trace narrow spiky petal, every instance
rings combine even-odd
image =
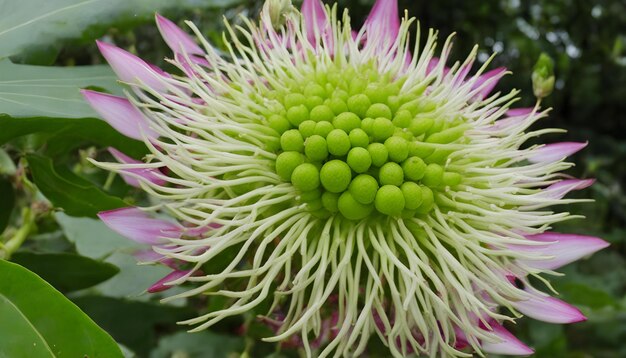
[[[526,291],[531,297],[525,300],[514,302],[511,305],[518,311],[528,316],[541,321],[552,323],[564,324],[585,321],[586,317],[581,313],[579,309],[557,298],[551,297],[533,289],[526,289]]]
[[[190,35],[189,35],[170,20],[157,13],[155,15],[156,23],[163,39],[173,52],[178,53],[186,53],[190,55],[204,55],[205,53]]]
[[[366,20],[364,25],[369,36],[370,41],[378,41],[382,46],[389,47],[392,43],[396,41],[400,28],[400,20],[398,10],[398,4],[396,0],[377,0]]]
[[[547,187],[541,195],[552,199],[560,199],[572,191],[578,190],[582,190],[591,186],[595,181],[595,179],[569,179],[565,180],[562,180],[558,182]]]
[[[545,233],[525,236],[530,240],[545,243],[544,245],[516,245],[514,249],[530,252],[537,256],[545,256],[545,258],[533,260],[518,259],[518,261],[530,267],[548,270],[554,270],[608,247],[609,243],[599,238],[589,236],[570,234],[566,234],[551,232],[543,232]]]
[[[478,95],[482,98],[487,97],[493,90],[498,83],[500,79],[504,76],[507,70],[503,66],[489,71],[481,75],[477,78],[473,88],[480,88]]]
[[[316,35],[321,36],[328,31],[330,26],[327,13],[321,0],[304,0],[301,7],[302,15],[305,21],[306,31],[308,40],[311,44],[315,43]]]
[[[125,182],[130,185],[136,187],[141,187],[141,181],[145,181],[150,182],[156,185],[165,185],[166,181],[163,179],[164,175],[158,169],[146,167],[146,164],[142,161],[135,160],[114,148],[108,148],[108,150],[118,162],[129,165],[124,169],[120,170],[120,173]],[[134,164],[135,168],[132,167]]]
[[[532,349],[520,341],[501,325],[494,321],[489,322],[491,329],[490,331],[495,335],[496,342],[482,342],[481,347],[485,353],[518,356],[526,356],[535,353]]]
[[[545,145],[534,151],[533,155],[527,159],[532,163],[546,162],[554,162],[565,158],[581,150],[587,146],[588,142],[563,142],[550,144]]]
[[[144,212],[134,207],[123,208],[100,212],[98,216],[107,226],[121,235],[136,242],[155,245],[165,243],[167,237],[178,237],[182,231],[180,226],[168,221],[152,218]]]
[[[151,293],[161,292],[172,288],[173,281],[175,281],[186,276],[190,275],[193,271],[189,270],[175,270],[170,273],[157,281],[146,290]]]
[[[122,134],[130,138],[141,140],[145,138],[149,140],[154,140],[158,135],[155,131],[150,128],[148,120],[145,115],[134,106],[130,101],[125,98],[89,90],[81,90],[82,95],[89,103],[94,110],[110,125]]]
[[[113,45],[101,41],[97,41],[98,48],[103,56],[107,61],[120,80],[130,83],[138,84],[143,83],[158,91],[167,91],[167,86],[164,80],[165,73],[157,67],[144,61],[138,57],[128,52]]]

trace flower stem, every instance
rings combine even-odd
[[[8,260],[13,253],[19,249],[25,240],[35,227],[35,214],[30,207],[26,207],[22,209],[22,225],[8,241],[4,244],[0,243],[0,259]]]

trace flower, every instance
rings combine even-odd
[[[152,252],[139,255],[145,260],[170,266],[173,271],[150,288],[151,293],[181,284],[189,289],[168,299],[205,294],[226,297],[226,307],[183,322],[200,331],[225,318],[253,311],[271,324],[276,334],[267,341],[299,343],[309,354],[355,356],[363,352],[370,338],[383,340],[394,357],[415,352],[431,356],[470,356],[472,352],[523,355],[533,352],[502,326],[523,315],[552,323],[571,323],[586,319],[578,309],[535,288],[529,278],[542,276],[607,246],[600,238],[548,232],[553,224],[576,217],[547,208],[582,200],[564,198],[569,192],[586,188],[594,181],[567,178],[560,172],[573,166],[564,159],[586,146],[586,142],[525,146],[527,140],[559,129],[528,129],[548,113],[538,108],[511,108],[519,92],[491,93],[507,69],[486,70],[488,63],[475,67],[476,49],[463,62],[445,66],[452,44],[450,37],[437,53],[436,32],[430,30],[424,40],[418,31],[415,53],[410,50],[413,18],[399,18],[396,0],[378,0],[361,29],[353,32],[347,11],[340,15],[336,6],[325,6],[318,0],[305,0],[299,12],[287,1],[268,1],[258,23],[243,17],[244,26],[227,26],[224,54],[212,46],[191,22],[187,22],[196,39],[159,14],[156,23],[174,55],[169,62],[178,68],[178,74],[170,74],[121,49],[99,41],[100,51],[129,90],[127,99],[84,90],[85,97],[107,123],[129,137],[143,140],[151,152],[140,162],[113,149],[109,150],[120,163],[95,163],[147,192],[157,204],[148,208],[127,208],[99,213],[109,227],[133,240],[152,246]],[[168,220],[152,216],[157,211],[170,216]]]

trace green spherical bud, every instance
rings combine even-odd
[[[329,122],[317,122],[315,126],[314,134],[319,135],[325,138],[327,137],[330,132],[334,129],[334,126]]]
[[[371,103],[383,103],[387,102],[388,97],[392,94],[382,86],[375,84],[369,84],[365,90],[365,95],[370,99]]]
[[[334,94],[333,92],[333,97],[338,98],[344,101],[346,103],[350,96],[349,93],[342,89],[335,89]]]
[[[331,109],[335,115],[339,115],[340,114],[348,111],[348,109],[347,105],[343,99],[339,98],[333,98],[329,100],[327,104]]]
[[[349,112],[344,112],[335,117],[332,122],[335,128],[340,129],[348,133],[355,128],[359,128],[361,124],[361,120],[356,114]]]
[[[381,185],[390,185],[399,186],[403,183],[404,179],[404,174],[402,168],[397,163],[391,162],[387,162],[380,168],[379,175],[379,181]]]
[[[365,133],[369,135],[372,135],[373,131],[373,126],[374,120],[373,118],[367,117],[368,118],[364,118],[361,123],[361,129],[364,130]]]
[[[370,215],[373,210],[373,205],[362,204],[355,200],[350,192],[346,191],[339,196],[338,206],[339,212],[346,218],[350,220],[359,220],[364,219]]]
[[[468,127],[463,125],[459,125],[454,127],[446,129],[438,133],[434,133],[427,138],[426,142],[430,143],[434,143],[445,144],[451,143],[462,137]]]
[[[341,196],[337,193],[333,193],[326,191],[321,195],[322,204],[324,208],[332,213],[335,213],[339,211],[338,206],[339,196]]]
[[[413,182],[406,182],[402,184],[400,188],[403,194],[405,201],[405,208],[410,210],[414,210],[418,208],[422,202],[422,191],[419,185]]]
[[[325,105],[318,105],[311,110],[310,115],[311,120],[318,122],[325,121],[329,122],[333,120],[334,116],[334,114],[330,107],[329,107]]]
[[[307,138],[315,134],[315,130],[316,124],[314,121],[310,120],[306,120],[300,124],[298,128],[303,138]]]
[[[412,156],[416,156],[421,158],[425,158],[432,154],[435,150],[434,147],[431,146],[422,142],[421,142],[414,141],[409,143],[409,155]]]
[[[313,96],[311,97],[307,97],[305,101],[305,105],[309,111],[313,109],[317,106],[325,104],[324,103],[324,98],[317,96]]]
[[[368,145],[367,149],[372,159],[372,164],[377,167],[380,167],[387,162],[388,158],[388,151],[384,144],[378,143],[373,143]]]
[[[301,191],[310,191],[315,189],[319,187],[320,183],[320,174],[316,166],[310,163],[304,163],[296,167],[291,176],[291,181],[294,186]]]
[[[303,105],[305,104],[306,98],[303,94],[297,93],[290,93],[285,96],[283,101],[286,109],[287,108],[288,109],[296,106]]]
[[[366,110],[366,115],[367,117],[376,118],[382,117],[383,118],[392,119],[392,112],[390,108],[386,105],[382,103],[376,103],[372,105],[371,105],[367,111]]]
[[[304,147],[304,140],[300,132],[294,128],[283,133],[280,139],[281,148],[285,151],[291,151],[302,152]]]
[[[378,183],[375,178],[369,175],[365,174],[360,174],[353,179],[349,186],[349,190],[355,200],[363,204],[369,204],[373,202],[376,196],[377,191],[379,187]]]
[[[302,154],[298,152],[290,151],[279,154],[275,164],[276,168],[276,172],[283,180],[287,181],[291,181],[291,176],[295,168],[304,162],[304,158]]]
[[[426,167],[424,175],[421,181],[425,185],[429,187],[437,187],[442,183],[443,179],[444,170],[441,166],[437,164],[431,163]]]
[[[413,156],[405,160],[402,164],[402,168],[406,179],[414,181],[417,181],[423,178],[426,170],[427,166],[421,158]]]
[[[403,193],[399,187],[392,185],[384,185],[376,192],[375,202],[375,206],[378,211],[383,214],[391,216],[397,216],[401,215],[405,207],[405,199]]]
[[[357,94],[352,96],[348,99],[347,104],[349,111],[357,115],[361,118],[365,118],[367,111],[371,105],[371,101],[366,95],[362,94]]]
[[[427,213],[431,211],[434,205],[434,194],[432,190],[428,187],[424,186],[420,186],[420,188],[422,192],[422,201],[421,205],[417,208],[417,213],[423,214]]]
[[[405,160],[408,156],[409,151],[408,142],[403,138],[394,136],[387,139],[384,144],[388,151],[389,155],[389,159],[395,162],[401,162]]]
[[[399,110],[395,115],[392,122],[396,127],[403,128],[409,128],[413,120],[413,116],[410,111],[406,110]]]
[[[391,121],[386,118],[379,117],[375,119],[372,125],[372,135],[376,141],[383,141],[390,137],[394,134],[395,128]]]
[[[321,198],[322,192],[320,188],[309,191],[301,192],[299,198],[300,196],[300,202],[310,202],[315,200]]]
[[[462,180],[462,176],[458,173],[450,172],[445,172],[443,175],[443,184],[446,186],[450,186],[452,187],[460,184]]]
[[[387,103],[390,109],[394,112],[396,112],[400,106],[402,101],[400,96],[393,95],[388,97]]]
[[[352,147],[360,147],[365,148],[368,146],[369,142],[369,138],[366,132],[360,128],[356,128],[351,131],[350,132],[349,136]]]
[[[350,140],[348,134],[344,131],[340,129],[335,129],[330,132],[326,138],[327,140],[328,151],[332,154],[336,156],[342,156],[347,154],[351,147]]]
[[[293,126],[297,127],[303,122],[309,119],[309,112],[308,108],[304,105],[298,105],[288,109],[287,114],[287,119]]]
[[[372,162],[371,157],[367,149],[359,147],[355,147],[350,150],[347,157],[347,162],[350,167],[357,173],[362,173],[367,171],[370,167]]]
[[[281,135],[292,127],[288,120],[283,116],[282,115],[274,114],[275,115],[271,115],[268,119],[268,123],[269,127],[273,129]]]
[[[320,179],[324,188],[329,191],[335,193],[340,193],[347,189],[351,180],[351,170],[347,163],[340,160],[331,160],[323,165],[320,174]]]
[[[355,76],[351,78],[349,85],[349,91],[351,95],[356,95],[360,94],[366,89],[368,82],[365,78]],[[349,75],[348,73],[345,74]],[[351,77],[346,77],[349,78]],[[369,97],[368,100],[369,102]]]
[[[435,121],[431,118],[416,118],[412,119],[411,123],[408,128],[415,136],[421,135],[427,131],[433,126]]]
[[[307,84],[303,92],[305,97],[313,97],[311,96],[325,97],[326,93],[325,88],[318,84],[313,82],[308,84]]]
[[[309,160],[313,162],[317,162],[325,160],[328,156],[328,152],[326,140],[322,137],[318,135],[314,135],[306,139],[304,151],[306,156]]]

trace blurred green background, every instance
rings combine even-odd
[[[542,51],[555,59],[556,89],[543,105],[553,108],[550,117],[538,125],[565,128],[568,133],[543,137],[542,141],[589,141],[589,146],[571,160],[578,164],[568,174],[598,180],[596,185],[575,196],[594,198],[594,203],[572,205],[566,210],[587,217],[560,225],[554,231],[601,236],[613,245],[589,259],[564,267],[565,277],[554,277],[554,286],[565,300],[577,305],[590,318],[587,322],[565,326],[546,324],[526,319],[510,329],[537,351],[536,357],[626,357],[626,105],[626,1],[540,0],[430,1],[400,0],[400,7],[419,19],[421,27],[438,29],[442,40],[455,31],[456,38],[452,59],[463,59],[475,43],[480,46],[479,61],[485,61],[493,51],[498,53],[492,66],[504,66],[514,73],[505,78],[495,90],[522,89],[521,105],[532,105],[534,101],[530,79],[533,65]],[[249,346],[253,357],[269,356],[276,347],[258,342],[257,338],[265,334],[262,327],[251,324],[248,339],[241,338],[236,329],[250,317],[224,322],[210,331],[197,335],[181,334],[183,330],[172,323],[193,314],[194,307],[157,305],[155,298],[140,294],[142,288],[167,272],[136,267],[119,237],[113,238],[96,220],[49,213],[37,219],[37,229],[19,251],[27,268],[30,254],[70,252],[113,264],[123,270],[110,280],[82,291],[64,290],[73,301],[119,342],[139,357],[221,357]],[[131,8],[110,17],[98,18],[72,36],[31,46],[10,57],[14,63],[65,66],[93,65],[104,63],[93,42],[103,37],[167,69],[163,58],[170,55],[152,20],[151,11],[135,11]],[[4,149],[15,163],[26,152],[44,153],[57,165],[63,166],[101,187],[107,178],[83,160],[103,151],[88,137],[68,137],[60,131],[53,134],[20,136],[7,142]],[[162,12],[183,27],[183,19],[193,20],[212,42],[220,47],[223,16],[237,24],[239,14],[255,16],[261,8],[263,1],[216,0],[174,1],[178,6],[164,6]],[[21,220],[18,210],[37,198],[23,193],[16,175],[12,190],[6,187],[8,180],[0,180],[2,193],[10,192],[15,201],[5,201],[0,209],[9,213],[6,220],[17,228]],[[362,24],[374,0],[340,0],[338,6],[350,8],[354,26]],[[144,200],[137,192],[128,190],[117,177],[107,188],[109,193],[132,200]],[[296,351],[283,350],[278,356],[298,356]],[[371,356],[381,356],[373,346]]]

